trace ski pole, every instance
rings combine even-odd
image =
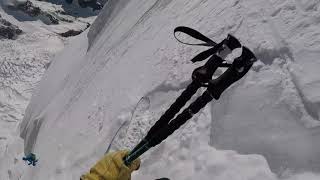
[[[211,79],[213,75],[217,68],[222,67],[229,67],[229,64],[222,64],[224,58],[232,51],[237,48],[241,47],[239,40],[232,35],[228,34],[227,38],[223,40],[218,44],[203,35],[197,31],[190,28],[184,27],[177,27],[174,31],[174,35],[176,39],[180,42],[184,44],[188,44],[183,42],[178,39],[175,35],[176,32],[183,32],[197,39],[207,42],[203,44],[189,44],[190,45],[195,45],[214,46],[206,51],[200,53],[191,60],[193,62],[201,61],[211,56],[205,65],[194,70],[192,74],[192,81],[176,100],[165,112],[155,124],[149,131],[146,136],[132,151],[136,151],[138,149],[155,133],[171,120],[180,110],[191,98],[197,91],[201,87],[205,87]],[[215,54],[219,55],[219,57],[213,55]]]
[[[164,126],[169,123],[169,122],[191,98],[196,92],[200,87],[206,86],[216,70],[222,63],[223,59],[218,56],[212,56],[205,65],[198,68],[193,71],[192,76],[193,81],[192,82],[181,94],[176,100],[167,110],[160,118],[150,129],[147,134],[141,142],[132,150],[133,152],[137,150],[145,144],[153,135],[155,133]]]
[[[206,91],[192,103],[181,113],[174,119],[160,129],[149,139],[145,139],[140,142],[140,146],[131,151],[124,159],[125,164],[128,165],[134,160],[140,156],[145,152],[151,148],[159,144],[169,136],[182,125],[188,120],[192,118],[194,114],[198,113],[203,107],[213,99],[218,100],[223,92],[234,83],[243,77],[250,69],[253,64],[256,60],[256,58],[252,52],[248,48],[244,47],[241,56],[235,59],[231,66],[220,76],[216,79],[211,80]]]

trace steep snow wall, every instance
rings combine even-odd
[[[319,42],[320,38],[318,32],[320,25],[318,20],[320,8],[319,1],[265,1],[263,7],[260,1],[246,1],[246,7],[251,7],[244,22],[251,22],[248,34],[255,30],[251,37],[256,39],[254,43],[261,43],[254,47],[256,53],[263,65],[255,70],[246,80],[224,96],[213,109],[212,136],[211,143],[216,147],[236,150],[242,153],[258,153],[265,156],[272,170],[279,173],[289,169],[297,172],[305,170],[320,172],[320,160],[318,155],[320,151],[319,104],[320,79],[317,70],[320,66]],[[248,33],[240,30],[240,34]]]
[[[63,53],[56,57],[34,95],[21,126],[21,136],[25,141],[25,153],[34,152],[41,158],[37,167],[26,169],[21,179],[78,179],[80,175],[89,169],[103,154],[114,133],[124,120],[130,119],[130,111],[142,96],[150,96],[151,108],[145,115],[145,121],[155,121],[186,86],[190,81],[191,71],[202,63],[192,64],[189,60],[203,48],[183,46],[177,43],[172,36],[173,29],[179,25],[192,26],[217,41],[221,40],[229,33],[233,34],[254,51],[260,60],[244,79],[228,90],[218,102],[210,104],[178,132],[152,151],[143,156],[143,163],[139,172],[134,174],[133,179],[153,179],[164,175],[173,179],[232,179],[236,180],[247,179],[273,180],[278,178],[268,167],[286,179],[319,179],[318,175],[309,172],[318,172],[320,165],[316,157],[319,152],[319,104],[318,87],[319,77],[315,75],[319,66],[317,52],[320,48],[319,21],[319,1],[286,1],[278,0],[262,1],[250,0],[246,1],[234,0],[213,1],[159,0],[110,0],[89,31],[74,39]],[[249,155],[239,155],[235,150]],[[228,150],[218,150],[214,147]]]
[[[116,18],[119,13],[122,12],[122,8],[124,8],[128,2],[129,1],[123,0],[110,0],[106,6],[104,6],[104,10],[102,11],[101,12],[100,16],[101,18],[96,19],[96,20],[92,25],[88,34],[89,44],[88,50],[97,38],[97,36],[102,34],[101,32],[104,28],[105,27],[109,25],[109,23],[114,22],[115,22],[114,18]]]

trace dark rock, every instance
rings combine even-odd
[[[73,0],[65,0],[68,4],[72,4]]]
[[[44,15],[48,18],[49,18],[49,19],[52,25],[53,24],[59,24],[59,20],[55,17],[50,14],[45,13],[47,14]]]
[[[33,3],[29,1],[24,2],[26,3],[19,4],[17,5],[18,9],[22,10],[24,12],[30,16],[33,17],[39,16],[41,13],[41,9],[38,7],[33,6]]]
[[[103,8],[103,4],[102,4],[96,0],[78,0],[78,2],[79,6],[83,8],[90,7],[94,10],[93,11],[97,10],[101,10]]]
[[[91,24],[89,23],[87,23],[87,26],[82,30],[69,30],[63,33],[59,33],[59,35],[61,35],[63,37],[68,37],[75,36],[80,34],[84,31],[89,28]]]
[[[64,37],[69,37],[78,35],[84,31],[82,30],[69,30],[69,31],[62,33],[58,34]]]
[[[21,11],[31,17],[37,19],[39,19],[46,24],[50,25],[51,24],[59,24],[59,19],[55,17],[55,16],[48,12],[42,11],[39,7],[35,6],[32,2],[28,0],[28,1],[22,3],[18,3],[14,5],[9,5],[8,7],[10,10]]]
[[[8,21],[2,18],[0,14],[0,39],[4,38],[9,39],[16,39],[18,35],[22,34],[23,31],[22,30],[17,27],[19,26],[14,25]]]

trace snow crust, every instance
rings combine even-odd
[[[172,34],[174,28],[179,25],[189,26],[199,30],[216,41],[223,39],[229,32],[237,37],[257,55],[259,61],[243,79],[223,94],[219,101],[213,102],[205,108],[177,132],[160,145],[143,156],[140,170],[133,174],[133,179],[153,179],[166,176],[171,179],[194,179],[241,180],[246,179],[273,180],[284,179],[288,180],[319,179],[320,164],[319,157],[320,145],[319,118],[320,110],[319,81],[319,60],[320,37],[319,30],[320,2],[316,0],[295,1],[283,0],[225,0],[221,1],[153,0],[138,0],[122,1],[110,0],[90,30],[83,33],[72,41],[63,53],[57,56],[44,76],[29,105],[20,127],[25,153],[34,152],[39,156],[39,165],[35,167],[27,167],[18,158],[10,170],[12,179],[30,180],[55,179],[77,179],[102,157],[113,135],[124,120],[130,119],[130,113],[141,97],[146,96],[150,98],[150,107],[140,120],[146,124],[152,124],[166,109],[190,82],[191,71],[203,63],[192,64],[189,60],[204,48],[186,46],[176,43]],[[113,6],[116,10],[107,13]],[[128,136],[121,139],[129,142]],[[12,147],[16,150],[20,147]]]

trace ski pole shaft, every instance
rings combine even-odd
[[[150,137],[154,135],[155,131],[156,132],[164,126],[169,123],[169,122],[191,98],[197,91],[200,87],[205,86],[208,84],[212,77],[215,71],[217,70],[224,60],[220,57],[216,55],[213,55],[204,65],[198,68],[192,73],[192,77],[193,81],[192,82],[182,93],[176,100],[169,108],[151,128],[147,134],[148,135],[144,138],[147,140],[151,138]]]
[[[139,145],[134,148],[124,159],[125,164],[128,165],[137,158],[139,157],[148,150],[152,147],[153,147],[159,144],[169,136],[182,125],[186,122],[193,117],[193,115],[200,111],[200,109],[201,109],[206,106],[206,104],[210,102],[213,98],[210,93],[211,92],[205,91],[202,96],[198,97],[197,100],[190,104],[188,108],[187,108],[180,114],[168,124],[167,124],[155,133],[153,135],[149,140],[145,140],[145,139],[140,142]]]
[[[141,148],[145,143],[149,141],[153,143],[153,140],[149,140],[152,138],[156,135],[158,131],[164,131],[165,127],[167,126],[169,122],[191,98],[197,91],[201,86],[203,86],[210,81],[213,75],[217,68],[221,65],[224,60],[220,57],[216,55],[213,55],[204,65],[196,69],[192,74],[192,78],[193,80],[191,84],[187,87],[170,107],[166,111],[160,118],[150,129],[144,139],[138,143],[131,152],[134,152]],[[200,101],[204,100],[200,98],[196,103],[197,105]],[[159,134],[159,138],[163,135]],[[183,115],[187,115],[185,112]],[[165,134],[168,132],[164,133]]]
[[[132,151],[133,152],[137,150],[145,144],[155,133],[169,122],[191,98],[197,91],[201,86],[197,82],[193,81],[192,82],[192,83],[188,85],[188,86],[181,94],[176,100],[170,107],[150,129],[147,134],[145,138],[136,145]]]
[[[181,94],[176,100],[165,112],[155,124],[151,128],[148,132],[146,138],[147,139],[149,139],[153,134],[170,121],[191,98],[196,92],[200,87],[200,85],[194,81],[192,81],[192,82]]]
[[[186,122],[193,117],[193,115],[197,113],[210,102],[213,98],[209,91],[206,91],[192,103],[181,113],[174,119],[165,127],[162,129],[151,138],[149,142],[149,146],[153,147],[159,144],[169,136],[175,131],[181,127]]]
[[[145,152],[150,149],[149,144],[149,142],[145,142],[145,143],[141,145],[138,149],[135,150],[130,152],[129,155],[125,156],[124,159],[124,163],[126,166],[130,165],[133,161],[139,157]]]

